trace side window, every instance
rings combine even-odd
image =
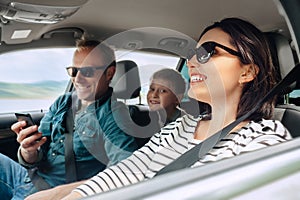
[[[141,52],[137,52],[131,51],[133,52],[124,51],[118,50],[120,51],[116,51],[116,57],[117,61],[126,60],[131,60],[135,62],[138,66],[141,83],[141,103],[140,101],[135,99],[130,101],[125,102],[128,104],[135,104],[139,103],[143,104],[147,104],[147,100],[146,98],[149,87],[149,80],[153,73],[161,69],[166,68],[171,68],[176,69],[180,58],[179,57],[170,55],[154,53]]]
[[[298,106],[300,106],[300,89],[296,89],[290,93],[289,96],[289,102]]]
[[[68,83],[69,79],[65,69],[71,63],[74,50],[74,48],[59,48],[54,49],[42,49],[28,50],[12,52],[0,55],[0,66],[1,70],[0,77],[0,114],[3,113],[19,112],[39,110],[47,110],[51,104],[59,95],[63,94]]]
[[[189,101],[189,97],[188,97],[187,93],[189,86],[189,79],[188,68],[186,64],[186,62],[185,62],[180,73],[182,74],[183,78],[184,78],[187,85],[187,89],[184,97],[182,101],[185,102],[185,101]]]

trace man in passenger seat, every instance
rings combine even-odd
[[[149,89],[147,95],[147,102],[151,111],[157,111],[159,119],[159,124],[161,128],[171,122],[175,121],[178,117],[182,117],[186,112],[179,107],[179,103],[180,104],[185,92],[186,87],[185,86],[185,82],[183,78],[179,72],[173,69],[169,68],[165,68],[154,73],[150,79],[150,84]]]
[[[12,129],[17,135],[17,141],[21,144],[18,153],[18,158],[21,165],[0,154],[0,191],[2,200],[9,199],[23,199],[27,196],[38,191],[75,181],[85,180],[95,175],[99,172],[103,170],[109,165],[113,165],[126,158],[138,147],[134,139],[129,133],[133,130],[127,118],[121,118],[128,110],[125,104],[116,101],[113,96],[113,89],[109,86],[110,82],[114,75],[116,69],[116,65],[114,51],[106,45],[97,41],[92,41],[80,40],[77,44],[77,48],[74,53],[73,60],[73,66],[67,67],[67,71],[71,78],[76,92],[72,93],[67,93],[59,97],[52,105],[41,121],[39,127],[35,126],[24,128],[27,123],[23,121],[12,124]],[[69,165],[65,165],[66,156],[65,147],[66,134],[73,134],[71,141],[75,161]],[[66,177],[66,174],[73,165],[76,171],[71,175],[71,179]],[[33,174],[29,176],[26,168],[36,168]],[[69,131],[67,124],[74,119],[74,124]],[[70,108],[73,114],[69,115]]]

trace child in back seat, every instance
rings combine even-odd
[[[179,72],[173,69],[169,68],[165,68],[154,73],[150,79],[150,83],[149,90],[147,94],[147,100],[149,107],[150,111],[157,111],[159,119],[159,123],[160,127],[162,127],[182,116],[187,113],[183,110],[178,107],[184,95],[186,87],[185,82],[183,78]]]

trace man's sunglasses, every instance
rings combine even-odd
[[[195,54],[198,62],[202,64],[206,63],[211,57],[215,52],[215,47],[219,47],[231,54],[242,58],[242,55],[238,52],[225,46],[215,42],[210,41],[204,43],[199,47],[195,49],[190,49],[188,53],[187,58],[189,61]]]
[[[82,76],[83,75],[85,77],[93,77],[94,75],[95,70],[104,70],[108,67],[104,66],[96,66],[94,67],[90,66],[78,68],[73,66],[71,66],[66,68],[67,71],[69,76],[72,77],[76,77],[76,76],[79,70]]]

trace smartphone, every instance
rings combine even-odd
[[[15,115],[18,121],[26,121],[26,127],[23,128],[26,128],[30,126],[35,125],[35,124],[30,114],[28,113],[15,113]]]
[[[18,121],[26,121],[26,126],[22,128],[26,128],[29,127],[33,125],[35,125],[35,123],[32,118],[30,114],[28,113],[15,113],[15,115]],[[37,133],[39,132],[35,132],[29,135],[28,136],[28,137],[36,133]]]

